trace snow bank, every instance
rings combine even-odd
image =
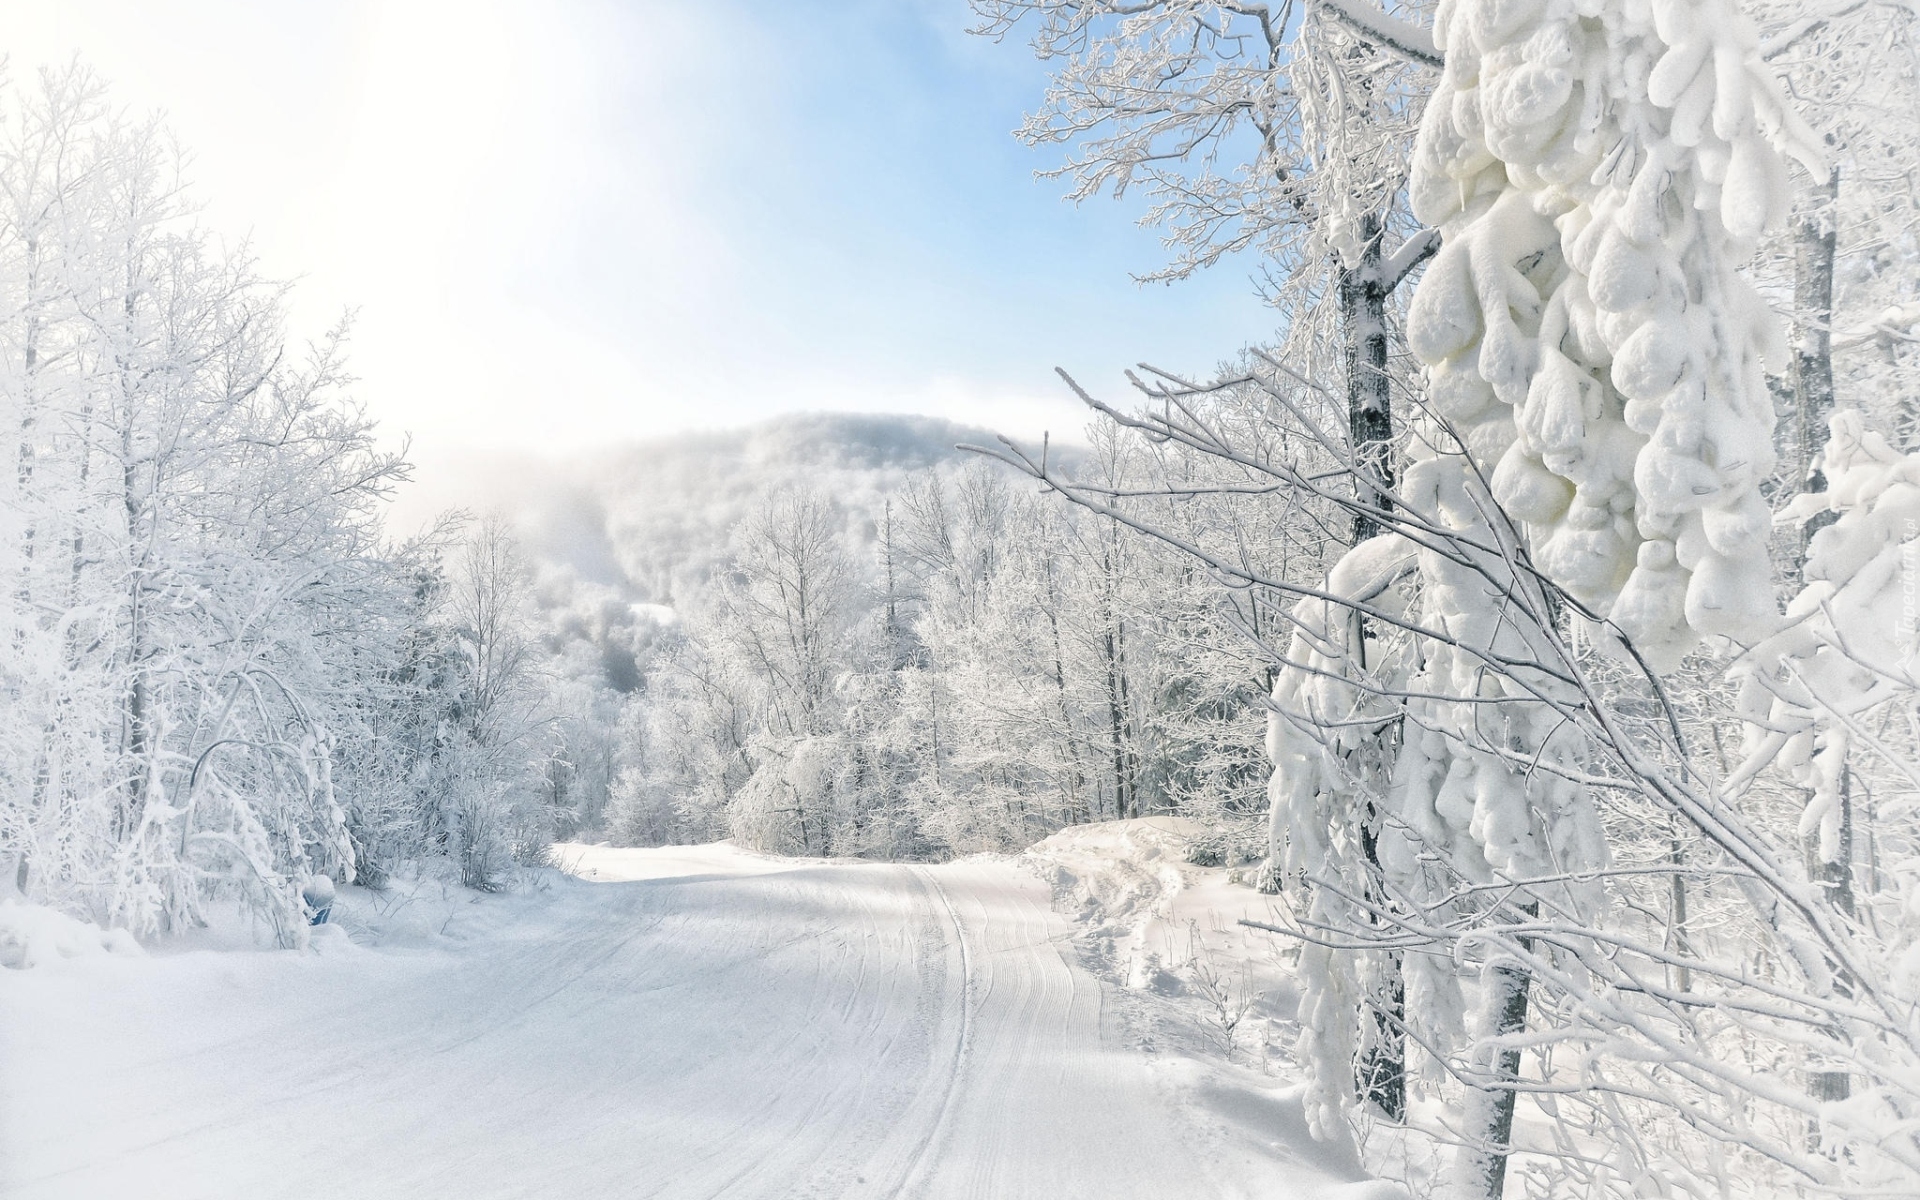
[[[1076,923],[1075,939],[1088,966],[1116,985],[1186,1002],[1204,1038],[1233,1055],[1226,1043],[1246,1046],[1249,1059],[1264,1059],[1277,1048],[1264,1044],[1271,1017],[1283,1022],[1291,1017],[1296,991],[1281,949],[1269,935],[1241,927],[1238,920],[1275,921],[1274,900],[1249,886],[1252,870],[1195,864],[1195,851],[1212,845],[1211,831],[1197,821],[1174,817],[1152,817],[1071,827],[1032,846],[1022,857],[1053,885],[1056,906]],[[1230,1036],[1220,1022],[1241,1016],[1250,1019]],[[1225,1011],[1245,1002],[1244,1014]]]
[[[61,960],[101,954],[141,954],[142,950],[132,935],[121,929],[106,930],[43,906],[7,900],[0,902],[0,967],[23,969]]]
[[[630,882],[692,876],[723,876],[757,874],[789,869],[809,859],[773,856],[741,848],[728,840],[704,844],[651,847],[616,847],[606,843],[555,843],[552,860],[568,875],[591,882]]]
[[[1188,976],[1196,962],[1214,956],[1217,941],[1239,940],[1238,917],[1270,917],[1272,900],[1241,884],[1241,871],[1200,865],[1191,860],[1214,845],[1213,833],[1201,823],[1183,818],[1159,816],[1070,827],[1030,847],[1024,856],[1053,887],[1057,906],[1080,925],[1078,937],[1092,965],[1125,987],[1177,994],[1189,990]]]
[[[1347,1200],[1395,1200],[1408,1194],[1400,1184],[1368,1179],[1348,1125],[1323,1127],[1321,1141],[1310,1135],[1313,1090],[1301,1083],[1293,1046],[1300,1040],[1297,942],[1238,924],[1243,919],[1275,924],[1280,900],[1253,887],[1256,868],[1211,867],[1190,860],[1213,843],[1212,831],[1198,822],[1170,816],[1072,826],[1030,847],[1021,857],[1054,886],[1056,906],[1075,922],[1074,941],[1086,966],[1118,988],[1111,999],[1118,1024],[1135,1044],[1152,1055],[1170,1107],[1193,1113],[1224,1136],[1215,1153],[1259,1160],[1269,1175],[1282,1162],[1288,1170],[1349,1181],[1335,1185],[1315,1179],[1313,1195]],[[1395,1161],[1423,1180],[1431,1168]]]
[[[1194,848],[1205,840],[1208,832],[1199,822],[1184,818],[1160,816],[1069,827],[1035,844],[1026,852],[1055,884],[1080,900],[1082,913],[1098,909],[1110,918],[1121,918],[1152,910],[1160,900],[1178,892],[1185,882],[1180,868]]]

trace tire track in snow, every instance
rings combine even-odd
[[[938,1107],[926,1133],[915,1150],[899,1182],[888,1195],[893,1198],[914,1194],[907,1191],[910,1186],[922,1183],[930,1152],[944,1132],[968,1061],[972,1037],[972,996],[974,973],[965,929],[948,895],[931,872],[921,867],[909,868],[932,896],[936,898],[953,931],[953,944],[957,947],[960,970],[958,993],[959,1019],[953,1054]]]
[[[782,1045],[782,1052],[805,1041],[800,1055],[773,1053],[768,1058],[789,1061],[789,1076],[739,1128],[748,1129],[771,1126],[783,1129],[775,1147],[766,1155],[740,1165],[706,1193],[708,1200],[734,1195],[803,1194],[795,1191],[797,1175],[821,1175],[820,1160],[834,1147],[836,1132],[858,1132],[834,1127],[831,1117],[848,1091],[857,1092],[868,1071],[850,1076],[825,1057],[831,1031],[853,1025],[853,1014],[868,1000],[862,987],[873,959],[873,892],[854,888],[847,900],[855,905],[863,936],[849,938],[843,928],[807,939],[814,950],[807,1013]],[[832,1023],[822,1021],[823,1012],[835,1004],[834,986],[844,991]],[[784,1111],[788,1096],[805,1109],[797,1113]],[[854,953],[828,954],[830,948]]]

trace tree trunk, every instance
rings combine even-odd
[[[1406,1113],[1405,1017],[1405,990],[1399,953],[1390,951],[1382,953],[1382,976],[1376,996],[1369,999],[1361,1020],[1370,1022],[1371,1028],[1363,1029],[1364,1048],[1356,1065],[1356,1094],[1363,1103],[1371,1105],[1392,1122],[1404,1122]],[[1371,871],[1378,875],[1377,831],[1378,813],[1370,803],[1361,835],[1364,855]],[[1376,904],[1385,903],[1384,893],[1376,886],[1369,889],[1369,900]]]
[[[1466,1139],[1455,1165],[1457,1193],[1461,1200],[1502,1200],[1511,1145],[1517,1093],[1512,1085],[1519,1080],[1521,1052],[1517,1047],[1500,1049],[1479,1066],[1491,1077],[1486,1087],[1468,1089],[1462,1131]],[[1519,964],[1490,964],[1483,973],[1482,1008],[1489,1037],[1510,1036],[1524,1031],[1527,1022],[1530,974]],[[1537,915],[1537,904],[1528,904],[1521,909],[1529,917]],[[1522,949],[1531,950],[1531,939],[1521,939]]]
[[[1066,786],[1065,824],[1075,824],[1094,819],[1090,806],[1082,807],[1081,794],[1085,774],[1081,766],[1078,740],[1073,727],[1073,718],[1064,677],[1064,659],[1058,617],[1058,597],[1055,585],[1052,559],[1050,555],[1047,560],[1048,602],[1046,609],[1052,648],[1052,672],[1060,721],[1061,733],[1069,758]]]
[[[1850,773],[1843,767],[1840,782],[1840,826],[1837,852],[1832,859],[1824,859],[1820,852],[1820,835],[1818,829],[1810,834],[1807,842],[1809,877],[1831,907],[1851,918],[1856,911],[1852,874],[1853,829]],[[1844,1070],[1816,1070],[1808,1071],[1808,1094],[1818,1102],[1846,1101],[1851,1095],[1849,1074]],[[1853,995],[1853,982],[1845,972],[1835,972],[1834,993],[1843,998]],[[1821,1141],[1818,1121],[1809,1124],[1809,1148],[1818,1151]],[[1831,1026],[1826,1032],[1838,1043],[1846,1039],[1845,1031]]]
[[[1109,725],[1109,736],[1114,776],[1115,819],[1125,819],[1133,815],[1130,808],[1123,711],[1120,690],[1120,669],[1113,625],[1110,620],[1103,636],[1103,649],[1105,658]]]
[[[1387,358],[1386,304],[1393,285],[1387,278],[1383,249],[1383,220],[1373,213],[1362,218],[1360,262],[1341,269],[1338,285],[1356,499],[1363,507],[1383,514],[1391,510],[1393,424]],[[1396,1122],[1404,1119],[1406,1098],[1403,1019],[1404,991],[1399,954],[1382,954],[1382,978],[1377,999],[1362,1013],[1364,1049],[1356,1066],[1357,1097]],[[1370,873],[1377,877],[1380,870],[1375,841],[1381,816],[1370,799],[1361,814],[1362,846]],[[1372,512],[1355,512],[1351,532],[1355,545],[1381,532],[1381,522]],[[1355,641],[1362,671],[1366,666],[1367,621],[1356,614]],[[1370,898],[1379,904],[1385,897],[1377,893]],[[1392,772],[1390,760],[1382,777]]]
[[[1383,224],[1378,215],[1368,214],[1362,222],[1363,247],[1359,263],[1341,270],[1337,287],[1344,344],[1351,445],[1354,463],[1356,500],[1363,506],[1383,512],[1391,508],[1387,495],[1394,483],[1391,456],[1392,427],[1390,381],[1387,371],[1386,301],[1391,289],[1384,273],[1382,242]],[[1356,544],[1380,532],[1380,522],[1368,512],[1354,513],[1353,537]]]
[[[1826,490],[1827,482],[1818,457],[1836,399],[1831,353],[1834,272],[1837,243],[1836,213],[1840,174],[1835,167],[1824,188],[1800,214],[1795,225],[1795,308],[1798,319],[1794,389],[1801,442],[1802,490],[1810,493]],[[1831,860],[1822,857],[1819,834],[1812,835],[1807,846],[1808,876],[1835,910],[1851,916],[1854,911],[1852,868],[1853,825],[1849,775],[1842,766],[1838,854]],[[1845,1100],[1850,1096],[1850,1079],[1844,1070],[1809,1070],[1808,1095],[1822,1102]],[[1838,518],[1830,511],[1817,514],[1802,527],[1796,560],[1802,578],[1809,546],[1814,534]],[[1811,1146],[1819,1148],[1818,1122],[1808,1131]],[[1850,992],[1850,980],[1836,978],[1836,991]],[[1845,1036],[1838,1028],[1830,1031],[1837,1041]]]
[[[1363,1047],[1356,1071],[1357,1097],[1394,1122],[1405,1121],[1406,1106],[1405,1035],[1404,1028],[1405,996],[1401,954],[1391,950],[1380,953],[1381,980],[1363,1012]],[[1371,789],[1376,784],[1384,789],[1390,777],[1399,747],[1400,724],[1391,721],[1377,728],[1373,741],[1381,755],[1370,771],[1364,759],[1355,765],[1355,776],[1367,782],[1360,827],[1360,842],[1368,873],[1368,901],[1383,908],[1389,902],[1378,852],[1378,838],[1383,819]],[[1371,634],[1367,618],[1356,612],[1351,616],[1357,666],[1363,675],[1368,668],[1367,647]],[[1369,918],[1376,925],[1383,923],[1379,917]]]
[[[126,645],[128,680],[122,715],[122,748],[127,770],[125,800],[115,833],[122,842],[137,828],[145,804],[148,785],[149,696],[147,679],[146,616],[144,601],[145,564],[138,543],[140,510],[133,467],[123,467],[122,482],[132,563],[128,587]],[[124,461],[131,462],[132,455],[130,432],[123,442]]]
[[[1799,450],[1803,492],[1824,491],[1827,482],[1817,459],[1826,437],[1826,423],[1835,405],[1835,388],[1831,357],[1831,336],[1833,313],[1833,281],[1837,241],[1835,217],[1840,176],[1835,167],[1824,190],[1800,213],[1795,226],[1795,309],[1798,319],[1795,360],[1794,396],[1801,443]],[[1814,533],[1837,518],[1832,512],[1817,514],[1803,527],[1797,560],[1803,569],[1807,545]]]
[[[1110,742],[1115,782],[1115,818],[1126,819],[1139,816],[1136,764],[1131,745],[1131,724],[1125,674],[1124,630],[1117,603],[1118,577],[1117,548],[1110,547],[1103,554],[1103,619],[1102,646],[1106,676]]]
[[[895,573],[895,557],[891,534],[891,498],[884,503],[881,534],[885,592],[886,626],[890,669],[897,671],[904,667],[903,641],[901,637],[897,607],[897,593]]]
[[[1685,878],[1683,874],[1686,856],[1677,828],[1670,823],[1669,846],[1669,861],[1673,868],[1670,884],[1667,948],[1678,960],[1670,967],[1670,981],[1679,992],[1691,991],[1692,975],[1688,960],[1693,953],[1688,930],[1689,909]]]

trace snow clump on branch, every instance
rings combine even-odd
[[[1656,670],[1670,669],[1706,634],[1756,640],[1775,614],[1765,549],[1771,521],[1758,487],[1773,469],[1772,406],[1762,367],[1786,351],[1777,322],[1736,268],[1751,257],[1756,238],[1789,204],[1785,154],[1819,168],[1813,136],[1789,110],[1758,53],[1755,29],[1730,0],[1443,0],[1435,24],[1447,66],[1423,118],[1410,189],[1417,216],[1442,228],[1445,246],[1420,283],[1409,317],[1409,345],[1428,366],[1432,406],[1491,480],[1493,496],[1526,530],[1536,565],[1631,637]]]

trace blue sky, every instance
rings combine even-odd
[[[425,462],[468,450],[558,452],[803,409],[920,410],[1029,434],[1081,423],[1050,373],[1056,363],[1113,392],[1122,367],[1140,359],[1200,371],[1272,327],[1241,262],[1177,286],[1140,288],[1128,278],[1163,261],[1155,234],[1134,228],[1135,203],[1065,204],[1060,182],[1033,179],[1060,151],[1022,147],[1009,132],[1039,99],[1046,75],[1024,44],[968,37],[965,0],[813,0],[672,4],[651,0],[342,0],[319,2],[30,0],[6,37],[15,74],[79,51],[134,108],[164,108],[187,147],[210,224],[250,240],[269,273],[301,277],[296,316],[310,330],[354,306],[359,392],[394,436],[407,431]]]

